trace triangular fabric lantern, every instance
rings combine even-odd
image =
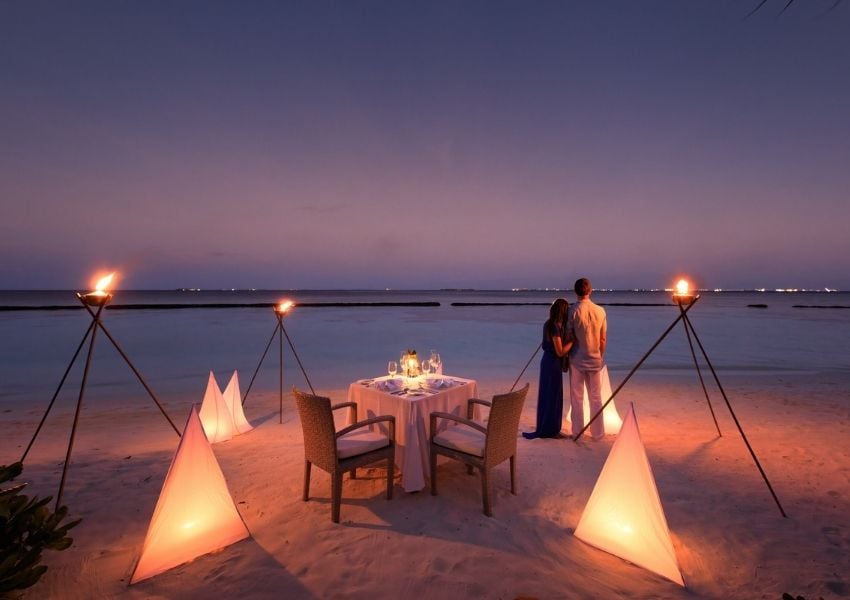
[[[666,520],[632,406],[606,461],[574,533],[576,537],[589,544],[663,576],[680,585],[684,586]]]
[[[195,406],[193,405],[179,444],[167,474],[146,535],[139,560],[130,579],[132,584],[156,575],[205,554],[251,536],[237,510],[211,446],[205,435]]]
[[[210,372],[208,383],[199,414],[206,435],[210,443],[216,443],[228,440],[232,438],[236,430],[231,412],[226,403],[213,373]]]
[[[253,429],[252,425],[248,422],[244,414],[242,404],[237,371],[234,372],[223,394],[224,399],[232,418],[236,431],[240,434],[245,433]]]
[[[622,423],[622,421],[617,410],[613,399],[605,408],[602,415],[605,433],[610,435],[619,433]],[[603,366],[601,373],[602,381],[601,390],[602,402],[604,403],[610,398],[612,393],[607,366]],[[590,409],[588,391],[585,385],[583,398],[584,426],[593,415]],[[571,417],[571,408],[568,403],[565,417],[565,421],[570,421]]]

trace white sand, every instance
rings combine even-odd
[[[234,498],[254,537],[129,588],[127,583],[178,438],[142,395],[117,406],[94,402],[86,406],[63,501],[85,521],[73,531],[74,545],[67,552],[45,552],[49,571],[25,598],[188,598],[199,597],[304,598],[779,598],[783,592],[824,599],[850,595],[850,376],[802,374],[722,374],[727,391],[748,436],[790,518],[782,519],[717,392],[711,394],[724,436],[718,439],[694,373],[665,376],[638,373],[618,397],[621,415],[628,400],[635,402],[640,429],[652,464],[687,589],[578,541],[572,534],[613,441],[519,440],[519,495],[510,495],[507,464],[496,469],[492,484],[495,517],[482,515],[479,480],[454,461],[440,464],[440,496],[427,492],[406,494],[396,485],[394,500],[386,501],[381,468],[362,471],[358,480],[344,482],[341,525],[330,522],[330,477],[314,468],[311,502],[300,501],[303,461],[300,426],[290,400],[285,405],[285,424],[278,424],[276,393],[253,394],[246,411],[256,430],[214,447]],[[24,477],[40,495],[56,493],[69,427],[70,409],[66,406],[58,416],[52,416],[25,468]],[[15,460],[33,432],[43,408],[0,413],[2,463]],[[537,390],[533,385],[521,424],[523,430],[533,429]],[[180,428],[191,400],[167,403]],[[479,382],[483,397],[510,386],[510,382]],[[342,401],[345,390],[318,390]],[[614,386],[624,374],[611,373]]]

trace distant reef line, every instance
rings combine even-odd
[[[208,309],[273,308],[278,303],[144,303],[107,305],[106,310],[163,310]],[[406,302],[313,302],[295,303],[298,308],[347,308],[414,307],[431,308],[443,306],[439,301],[408,301]],[[82,305],[40,305],[34,306],[16,305],[0,306],[0,312],[53,311],[84,310]],[[499,307],[522,306],[550,306],[550,302],[452,302],[448,306],[457,307]],[[672,303],[639,303],[619,302],[605,303],[599,302],[600,306],[621,307],[663,307],[676,306]],[[806,309],[850,309],[850,305],[806,305],[794,304],[791,308]],[[746,304],[748,308],[767,309],[768,304]]]
[[[168,310],[191,309],[220,309],[243,308],[274,308],[278,303],[155,303],[121,304],[107,305],[106,310]],[[440,307],[440,302],[424,301],[422,302],[331,302],[321,303],[311,302],[297,303],[297,307]],[[0,306],[0,311],[48,311],[83,310],[84,306],[64,305],[51,305],[49,306]]]
[[[850,305],[793,305],[792,308],[817,309],[850,309]]]
[[[273,308],[278,303],[155,303],[111,304],[106,306],[106,310],[170,310],[193,309],[225,309],[248,308]],[[302,308],[393,307],[441,307],[441,303],[437,301],[408,301],[406,302],[312,302],[296,303],[297,307]],[[10,305],[0,307],[0,312],[84,310],[82,305],[42,305],[32,306]],[[549,302],[452,302],[449,306],[460,307],[526,306],[550,306]],[[671,303],[598,303],[604,306],[671,306]]]
[[[452,302],[451,306],[461,307],[482,306],[551,306],[550,302]],[[632,306],[636,307],[659,306],[673,306],[673,303],[607,303],[597,302],[596,305],[607,306]]]

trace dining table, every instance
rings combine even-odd
[[[401,486],[407,493],[423,490],[430,475],[429,445],[430,437],[430,412],[447,412],[467,419],[467,400],[478,396],[477,382],[471,379],[441,375],[406,377],[385,376],[371,379],[362,379],[349,384],[348,400],[356,403],[358,420],[385,415],[393,415],[396,421],[395,433],[396,439],[395,464],[401,475]],[[453,421],[439,420],[441,432],[445,427],[456,426]],[[478,404],[472,417],[478,419]]]

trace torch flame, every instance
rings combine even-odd
[[[105,276],[98,280],[95,286],[95,290],[102,292],[111,284],[115,274],[114,272]]]
[[[294,306],[294,302],[288,300],[280,303],[277,308],[277,312],[283,314],[287,312],[291,308]]]
[[[689,293],[689,282],[684,279],[680,279],[676,284],[676,295],[683,296],[687,296]]]

